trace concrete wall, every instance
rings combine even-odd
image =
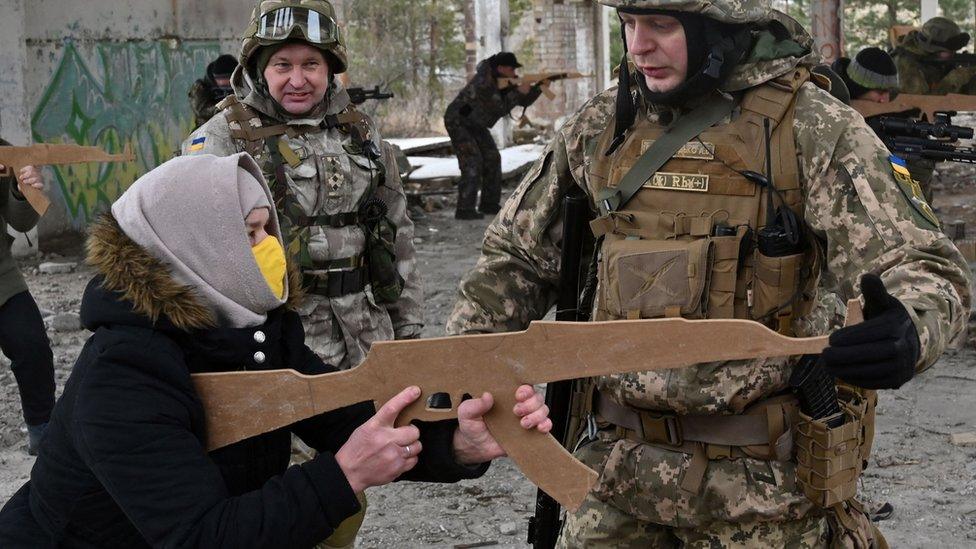
[[[203,75],[206,65],[221,52],[235,54],[255,0],[130,0],[126,2],[79,0],[0,0],[0,52],[0,134],[13,143],[58,142],[98,146],[115,153],[130,145],[138,158],[135,163],[52,167],[46,169],[52,208],[38,226],[41,245],[64,232],[78,232],[98,213],[105,210],[137,177],[172,157],[185,135],[192,129],[192,117],[185,94],[194,80]]]
[[[575,71],[588,75],[586,78],[555,83],[550,89],[557,95],[554,99],[541,98],[529,109],[528,114],[532,122],[558,125],[597,93],[606,88],[609,82],[609,18],[613,16],[613,12],[591,0],[535,0],[533,12],[524,17],[512,38],[513,50],[531,52],[531,58],[523,62],[526,66],[523,72]]]

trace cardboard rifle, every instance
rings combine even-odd
[[[952,94],[938,95],[899,94],[894,99],[886,103],[881,103],[864,100],[852,100],[850,105],[866,118],[880,115],[902,113],[908,111],[917,110],[926,116],[926,120],[930,122],[934,121],[936,113],[942,111],[976,111],[976,95]]]
[[[135,158],[128,145],[121,154],[110,154],[97,147],[65,144],[38,144],[30,146],[0,146],[0,163],[13,173],[20,183],[19,171],[26,166],[62,165],[67,164],[95,162],[132,162]],[[39,215],[44,215],[51,202],[43,192],[28,185],[19,185],[20,191]]]
[[[551,100],[555,98],[555,93],[551,91],[550,86],[553,82],[562,80],[583,78],[588,76],[577,72],[563,71],[565,72],[548,72],[528,74],[513,78],[508,78],[502,77],[498,78],[498,89],[504,89],[525,84],[532,86],[539,86],[546,97]]]
[[[829,338],[788,338],[756,322],[745,320],[704,320],[662,319],[606,322],[533,322],[527,330],[519,332],[374,343],[364,363],[350,370],[309,377],[290,370],[194,374],[193,381],[206,413],[209,451],[328,411],[370,400],[380,405],[410,385],[420,386],[423,395],[401,413],[396,425],[408,424],[411,420],[434,421],[457,418],[457,406],[465,396],[491,392],[496,403],[484,419],[491,433],[527,477],[567,509],[576,510],[598,478],[596,473],[574,458],[553,436],[523,429],[512,410],[516,402],[514,394],[517,386],[623,373],[684,367],[697,363],[821,353]],[[452,409],[428,408],[428,399],[437,392],[451,396]],[[849,319],[859,317],[860,305],[855,301],[849,305]]]

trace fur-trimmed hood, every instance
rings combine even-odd
[[[130,304],[133,312],[144,317],[154,326],[165,320],[178,330],[187,331],[216,327],[216,319],[212,311],[201,301],[192,288],[176,282],[163,262],[154,257],[125,234],[111,213],[101,215],[90,227],[86,247],[87,254],[86,261],[99,275],[101,289],[117,293]],[[301,301],[301,279],[297,269],[289,268],[289,294],[287,308],[295,309]]]

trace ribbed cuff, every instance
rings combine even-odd
[[[334,528],[338,527],[342,521],[358,512],[360,508],[360,504],[348,481],[332,453],[320,453],[313,459],[301,465],[302,470],[307,474],[312,483],[319,498],[320,506],[330,525]]]

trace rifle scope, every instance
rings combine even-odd
[[[879,122],[879,133],[893,137],[897,136],[944,139],[950,141],[955,141],[961,139],[971,139],[974,135],[974,129],[951,124],[951,117],[955,115],[955,111],[940,111],[935,114],[935,119],[932,123],[924,122],[918,120],[890,117],[882,117]]]

